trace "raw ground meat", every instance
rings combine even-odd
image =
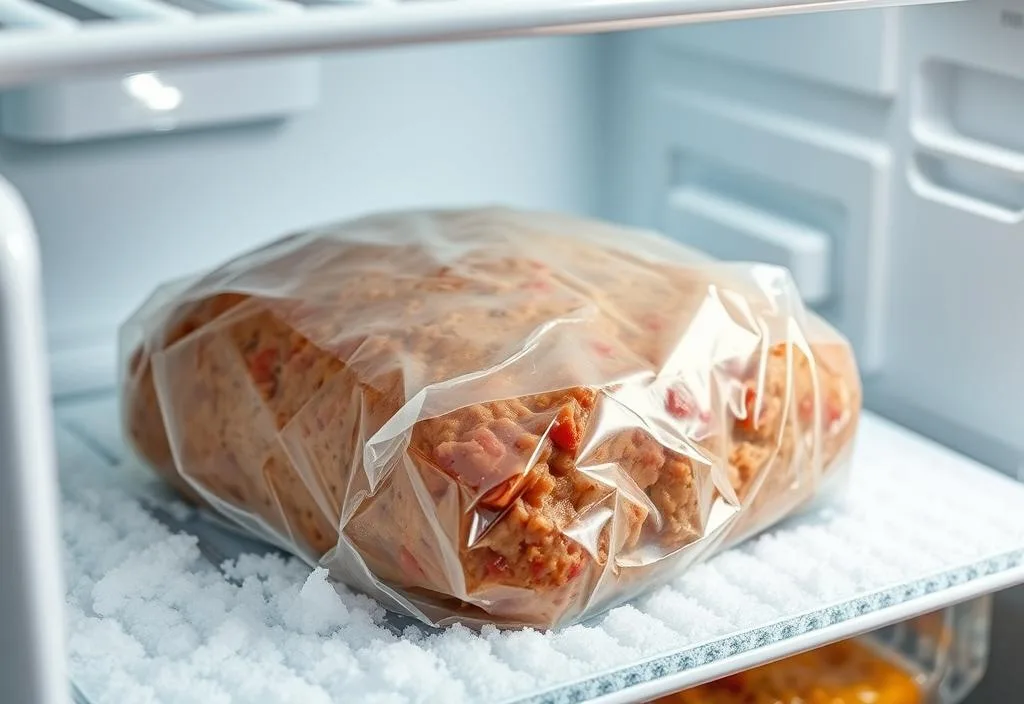
[[[859,410],[859,386],[851,355],[841,338],[811,345],[792,335],[792,324],[775,300],[708,267],[649,261],[563,233],[530,217],[498,210],[422,215],[416,226],[437,228],[446,238],[446,250],[408,234],[410,215],[368,220],[362,227],[397,232],[395,245],[331,230],[292,239],[233,261],[147,317],[123,387],[126,431],[140,455],[181,492],[316,560],[336,547],[341,532],[376,578],[403,591],[473,604],[493,618],[546,625],[559,619],[600,580],[655,563],[715,531],[723,506],[734,526],[761,529],[810,496],[823,471],[851,440]],[[600,226],[557,220],[571,232]],[[393,433],[396,415],[412,413],[410,421]],[[523,607],[524,599],[544,600],[546,608]]]

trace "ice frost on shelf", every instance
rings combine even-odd
[[[843,504],[794,521],[694,569],[671,584],[586,624],[551,633],[486,629],[477,634],[459,626],[435,632],[388,615],[376,602],[329,583],[325,572],[273,553],[241,555],[224,561],[204,539],[168,529],[125,488],[108,484],[97,462],[62,447],[64,559],[67,571],[71,669],[77,685],[92,702],[298,702],[358,701],[371,703],[501,701],[531,698],[547,690],[555,700],[571,700],[583,690],[550,689],[597,673],[620,672],[589,681],[592,693],[618,688],[640,679],[635,663],[669,652],[685,654],[680,662],[692,665],[787,636],[785,619],[799,618],[816,627],[885,605],[877,591],[899,585],[903,599],[935,587],[935,574],[1000,555],[1012,561],[1024,542],[1024,489],[990,473],[965,470],[960,459],[869,418],[864,423],[850,498]],[[184,520],[188,510],[167,511],[169,519]]]

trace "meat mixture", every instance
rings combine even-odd
[[[727,507],[746,528],[764,527],[811,494],[821,473],[850,441],[859,411],[859,385],[845,342],[804,343],[766,295],[705,265],[687,267],[642,259],[500,210],[424,215],[445,246],[409,235],[409,215],[364,225],[397,233],[392,245],[338,231],[315,233],[245,256],[210,275],[144,321],[148,333],[131,356],[124,392],[125,428],[139,453],[186,496],[208,504],[316,559],[336,547],[341,531],[376,577],[393,586],[474,602],[500,617],[500,594],[584,594],[598,579],[659,560],[699,540],[715,527],[712,506]]]

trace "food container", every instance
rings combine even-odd
[[[656,704],[959,704],[982,678],[987,661],[992,597],[987,596],[893,625],[858,638],[842,641],[758,667],[659,699]]]

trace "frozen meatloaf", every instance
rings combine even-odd
[[[710,262],[654,235],[555,215],[489,209],[381,215],[301,233],[240,257],[196,280],[157,291],[125,327],[124,425],[136,452],[185,495],[224,514],[243,528],[329,567],[335,577],[425,621],[548,626],[570,622],[634,595],[724,545],[764,528],[798,507],[844,465],[860,409],[860,386],[848,344],[820,320],[805,312],[784,269]]]

